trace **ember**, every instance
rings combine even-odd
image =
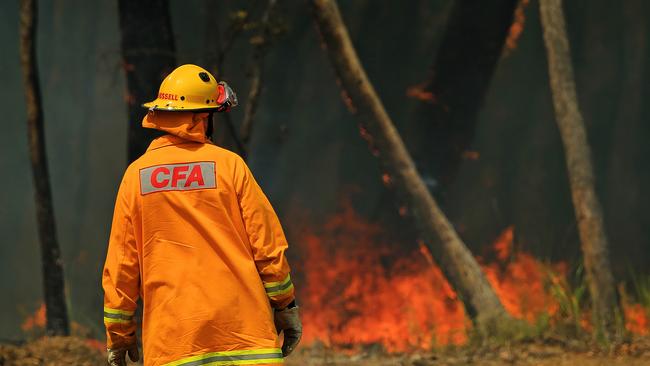
[[[529,5],[530,0],[520,0],[518,3],[514,13],[514,18],[512,23],[509,29],[508,35],[505,42],[505,50],[506,54],[511,51],[517,48],[517,44],[523,32],[526,19],[525,11],[527,6]]]
[[[434,94],[430,91],[425,90],[425,84],[419,84],[410,87],[407,89],[406,94],[408,97],[416,99],[420,101],[428,103],[435,104],[437,100]]]

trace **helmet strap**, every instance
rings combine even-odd
[[[210,141],[212,141],[213,129],[213,120],[214,112],[210,112],[208,115],[207,121],[206,136]]]

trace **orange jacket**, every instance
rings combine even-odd
[[[134,314],[138,297],[143,299],[143,321],[142,326],[145,366],[163,365],[282,364],[282,358],[274,325],[272,308],[285,308],[295,297],[285,253],[288,244],[276,214],[243,160],[235,154],[215,146],[205,139],[205,115],[185,112],[150,112],[143,121],[143,126],[162,130],[171,133],[153,141],[145,154],[127,168],[118,192],[103,275],[104,301],[104,316],[108,348],[118,348],[133,343],[135,335]]]

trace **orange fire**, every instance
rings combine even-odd
[[[302,283],[300,291],[304,322],[304,343],[322,342],[327,346],[353,350],[362,345],[381,344],[388,352],[399,352],[430,349],[435,346],[464,344],[468,338],[467,332],[471,324],[465,314],[463,306],[437,266],[424,243],[420,242],[418,249],[407,252],[386,240],[382,229],[379,225],[366,222],[346,203],[342,213],[330,219],[319,233],[308,231],[302,239],[305,254]],[[493,246],[496,262],[481,265],[507,311],[515,317],[534,323],[543,315],[552,318],[559,315],[559,303],[548,288],[550,284],[566,281],[566,264],[546,265],[528,254],[513,251],[514,227],[508,227],[496,240]],[[629,331],[639,334],[647,334],[649,325],[643,306],[625,308]]]
[[[648,316],[648,311],[643,307],[639,304],[624,304],[623,308],[626,321],[626,328],[629,332],[640,335],[646,336],[650,334],[650,320]]]
[[[434,94],[430,91],[425,90],[425,84],[413,85],[407,89],[406,94],[408,97],[416,99],[420,101],[428,103],[435,104],[437,100]]]
[[[21,329],[24,331],[28,331],[37,328],[41,328],[45,327],[46,323],[46,308],[44,303],[41,303],[38,309],[32,315],[28,316],[25,320],[21,325]]]
[[[487,264],[482,266],[488,280],[495,290],[506,310],[516,318],[523,319],[533,323],[544,313],[552,317],[559,311],[558,301],[549,292],[546,285],[549,280],[549,269],[529,254],[513,252],[514,229],[512,226],[505,229],[497,239],[493,245],[497,260],[496,263]],[[551,269],[554,274],[564,275],[564,265],[560,264]]]
[[[508,33],[507,37],[505,41],[505,53],[515,50],[518,42],[523,32],[526,19],[525,10],[528,5],[530,0],[519,0],[514,13],[514,17],[513,22],[510,27]]]
[[[329,346],[352,346],[360,344],[381,344],[389,351],[403,351],[411,349],[427,349],[436,344],[463,344],[466,340],[466,318],[462,307],[438,268],[428,264],[423,256],[416,253],[403,259],[394,260],[394,256],[386,245],[369,247],[383,233],[379,226],[363,222],[348,206],[344,213],[326,224],[326,230],[334,234],[331,238],[322,239],[313,234],[308,234],[304,240],[307,252],[305,262],[309,266],[303,269],[306,284],[301,290],[305,329],[304,338],[307,343],[318,340]],[[388,266],[383,263],[388,260],[393,264]],[[442,323],[437,319],[446,319]]]

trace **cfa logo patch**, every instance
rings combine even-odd
[[[181,191],[216,188],[216,173],[215,162],[192,162],[190,163],[167,164],[148,167],[140,170],[140,182],[141,194],[145,195],[151,193],[165,191]]]

